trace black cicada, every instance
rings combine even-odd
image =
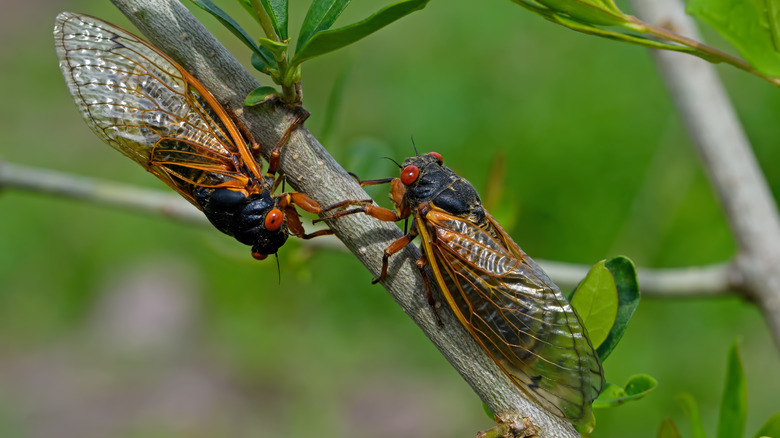
[[[457,317],[501,369],[524,393],[554,414],[576,424],[590,420],[592,403],[604,386],[603,369],[580,318],[560,290],[531,258],[525,254],[482,205],[476,190],[469,182],[443,165],[442,155],[434,153],[408,158],[403,162],[400,178],[362,181],[362,186],[391,182],[391,197],[396,207],[395,211],[370,205],[338,213],[335,218],[360,211],[384,221],[396,221],[413,216],[413,223],[408,233],[387,247],[384,253],[381,273],[374,283],[387,276],[388,259],[420,235],[423,255],[418,263],[427,288],[429,303],[434,303],[425,265],[429,265],[444,298]]]
[[[141,39],[113,25],[89,16],[63,12],[57,16],[54,32],[55,43],[61,69],[69,90],[89,127],[105,142],[142,166],[203,211],[212,224],[221,231],[252,247],[252,255],[259,260],[275,254],[291,233],[303,239],[333,233],[327,229],[306,235],[295,206],[316,214],[328,210],[303,193],[272,194],[282,180],[276,177],[280,159],[280,151],[292,131],[304,121],[308,114],[300,108],[297,118],[274,148],[266,174],[260,174],[259,146],[230,110],[222,106],[202,84],[164,53]]]

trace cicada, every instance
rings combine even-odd
[[[332,233],[329,229],[306,234],[294,205],[317,215],[328,210],[303,193],[272,194],[281,182],[276,176],[282,148],[293,130],[309,115],[300,107],[294,122],[274,147],[265,175],[260,170],[259,146],[233,112],[224,106],[196,79],[168,56],[147,42],[111,24],[89,16],[63,12],[57,16],[54,35],[60,68],[70,91],[86,123],[104,142],[133,160],[165,183],[202,211],[216,228],[252,248],[252,255],[259,260],[275,254],[291,234],[306,239]]]
[[[482,205],[478,194],[470,183],[445,166],[441,154],[433,153],[408,158],[401,164],[401,178],[361,181],[361,186],[391,183],[391,197],[396,209],[392,210],[370,205],[336,213],[334,217],[361,212],[384,221],[397,221],[413,217],[413,222],[408,232],[385,249],[381,272],[375,283],[387,276],[389,258],[419,236],[423,255],[417,263],[426,285],[428,300],[435,312],[435,303],[425,265],[429,267],[444,299],[462,324],[516,386],[548,411],[575,424],[590,420],[592,403],[604,386],[603,369],[580,318],[560,290],[537,264],[519,247]]]

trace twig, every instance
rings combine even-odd
[[[422,281],[413,264],[421,253],[410,244],[402,253],[394,257],[390,267],[391,275],[382,284],[395,300],[423,331],[493,412],[505,421],[518,421],[523,417],[531,417],[547,437],[575,437],[579,436],[570,425],[527,400],[471,337],[450,312],[440,312],[445,324],[444,328],[437,326],[426,301]],[[245,94],[260,85],[180,3],[170,0],[111,0],[132,21],[151,42],[174,58],[206,85],[219,100],[240,111]],[[299,129],[293,134],[282,155],[281,168],[291,185],[324,205],[347,199],[367,199],[368,195],[357,184],[335,161],[306,129]],[[362,263],[376,276],[379,272],[382,251],[391,241],[401,236],[401,231],[394,224],[381,222],[362,215],[352,215],[329,224],[336,234]],[[292,120],[290,112],[265,107],[243,111],[243,119],[263,146],[263,153],[267,154]]]
[[[203,226],[212,226],[202,213],[173,192],[139,188],[131,185],[9,163],[0,161],[0,189],[12,188],[77,199],[84,201],[162,217]],[[742,288],[741,278],[734,263],[706,266],[663,269],[639,268],[638,273],[643,296],[653,298],[683,298],[724,295],[732,293]],[[591,266],[537,259],[537,261],[556,283],[565,290],[572,290],[586,275]],[[300,241],[302,245],[346,252],[346,247],[336,239],[320,238]]]
[[[743,291],[759,305],[774,337],[776,345],[780,350],[780,220],[775,202],[747,139],[712,65],[696,58],[671,52],[653,51],[670,92],[693,139],[726,215],[739,247],[736,265],[743,282]],[[661,24],[675,32],[699,39],[694,23],[684,12],[684,6],[677,0],[633,0],[633,6],[646,21]]]
[[[185,222],[208,224],[208,221],[200,211],[180,197],[157,190],[143,189],[133,186],[43,169],[23,166],[0,161],[0,188],[15,188],[78,199],[133,211],[157,215]]]

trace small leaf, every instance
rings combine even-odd
[[[636,271],[634,266],[630,259],[621,256],[606,261],[605,265],[614,278],[617,290],[618,306],[615,322],[605,340],[597,348],[597,354],[603,363],[605,360],[614,349],[622,337],[640,301],[640,294]]]
[[[562,13],[574,19],[585,23],[597,25],[618,25],[627,21],[626,17],[614,3],[612,0],[535,0],[536,2],[545,6],[558,13]]]
[[[628,396],[643,396],[654,390],[657,385],[657,381],[651,376],[643,374],[639,374],[631,377],[624,388]]]
[[[765,437],[780,437],[780,411],[771,417],[759,430],[755,436],[756,438]]]
[[[593,403],[593,408],[604,408],[617,406],[632,401],[636,401],[644,397],[651,392],[657,387],[657,380],[648,375],[640,374],[631,377],[623,389],[618,386],[611,383],[608,383],[600,395]]]
[[[602,261],[594,265],[575,291],[571,299],[571,304],[575,309],[582,320],[593,345],[600,345],[607,337],[615,321],[618,308],[618,302],[617,289],[613,275],[605,266],[606,262]]]
[[[483,402],[482,405],[483,410],[488,417],[491,421],[495,421],[495,416],[488,406]]]
[[[249,106],[254,106],[260,104],[264,102],[269,98],[274,96],[278,94],[276,88],[268,86],[264,86],[255,89],[248,94],[244,101],[244,105]]]
[[[297,52],[316,33],[329,29],[352,0],[314,0],[309,9],[302,25],[298,39],[296,50]]]
[[[690,0],[686,6],[686,11],[707,23],[739,50],[743,57],[762,73],[773,76],[780,76],[780,7],[776,0],[751,1],[739,0]]]
[[[257,70],[266,74],[270,74],[272,68],[263,61],[265,60],[258,55],[258,54],[253,52],[251,55],[251,63],[253,67]]]
[[[265,48],[271,52],[276,57],[281,57],[282,54],[285,53],[288,47],[288,44],[274,41],[267,38],[262,38],[262,37],[258,39],[261,46]]]
[[[367,18],[356,23],[340,28],[317,33],[305,44],[297,52],[291,61],[291,65],[299,64],[309,59],[341,48],[351,44],[361,39],[403,17],[413,12],[424,8],[430,0],[403,0],[384,8]]]
[[[692,438],[706,438],[700,416],[697,404],[693,396],[687,393],[681,393],[676,396],[676,400],[680,403],[688,418],[691,425],[691,434]]]
[[[721,405],[717,437],[722,438],[740,437],[744,436],[746,417],[747,393],[743,370],[738,349],[738,342],[735,341],[730,349],[728,358],[726,379],[723,397]]]
[[[659,427],[657,438],[682,438],[674,422],[671,418],[664,418]]]
[[[217,6],[210,0],[192,0],[192,2],[212,15],[226,27],[256,54],[261,57],[265,65],[270,66],[276,65],[273,56],[266,50],[256,45],[253,40],[234,19]]]

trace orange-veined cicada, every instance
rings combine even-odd
[[[365,186],[391,182],[391,198],[396,207],[395,211],[371,205],[336,213],[334,217],[361,212],[384,221],[394,221],[414,217],[410,231],[385,249],[381,273],[374,283],[387,276],[388,258],[398,252],[419,235],[423,255],[417,263],[426,285],[429,302],[435,311],[434,300],[425,267],[429,266],[446,302],[463,325],[518,388],[550,412],[575,424],[590,420],[592,403],[604,386],[603,369],[580,318],[560,290],[531,258],[525,254],[482,205],[476,190],[468,181],[443,165],[442,155],[434,153],[408,158],[403,162],[400,178],[360,181]]]
[[[252,247],[252,255],[259,260],[276,253],[291,233],[305,239],[332,233],[329,229],[306,234],[295,207],[318,214],[336,207],[325,208],[303,193],[272,194],[281,182],[276,176],[282,148],[292,131],[304,121],[308,114],[302,108],[298,109],[297,118],[274,147],[266,173],[261,175],[259,146],[230,110],[222,106],[200,82],[169,57],[153,46],[126,31],[91,16],[62,12],[56,19],[54,36],[60,67],[69,89],[86,123],[105,142],[139,164],[175,190],[204,213],[217,229]]]

